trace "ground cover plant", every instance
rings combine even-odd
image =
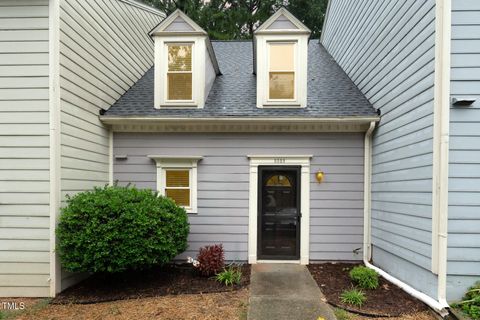
[[[227,267],[221,272],[216,275],[216,280],[221,283],[225,284],[226,286],[230,286],[235,284],[239,284],[241,280],[242,276],[242,274],[241,269],[237,266],[231,265]]]
[[[465,295],[462,301],[455,304],[454,303],[454,307],[459,309],[465,314],[474,320],[480,320],[480,280],[475,285],[470,288]]]
[[[365,303],[366,299],[365,293],[362,291],[355,288],[351,288],[353,289],[343,291],[340,296],[342,302],[348,304],[360,307]]]
[[[352,280],[360,287],[363,289],[374,289],[378,288],[379,283],[378,279],[378,275],[376,271],[371,269],[364,266],[356,266],[350,270],[349,275]]]
[[[79,193],[72,197],[67,197],[67,206],[63,208],[57,230],[59,255],[63,267],[71,272],[106,273],[117,273],[132,269],[142,269],[167,263],[187,248],[187,239],[189,228],[186,210],[176,205],[171,199],[158,195],[155,191],[132,187],[106,186],[105,187]]]

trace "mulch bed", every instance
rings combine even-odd
[[[202,277],[189,265],[171,265],[140,271],[131,271],[118,274],[105,276],[97,275],[92,276],[60,293],[57,297],[52,300],[51,304],[87,304],[120,300],[133,299],[170,295],[212,293],[234,291],[248,286],[250,281],[250,265],[241,265],[242,279],[239,285],[226,286],[218,282],[213,278]]]
[[[362,290],[366,293],[367,300],[364,305],[360,307],[344,304],[340,301],[340,296],[343,291],[347,289],[351,289],[354,285],[349,277],[349,270],[359,264],[345,263],[324,263],[322,264],[309,264],[308,269],[326,297],[327,301],[332,305],[361,315],[365,315],[375,317],[394,317],[428,310],[429,308],[422,302],[414,298],[395,285],[380,277],[379,282],[379,288],[372,290]]]

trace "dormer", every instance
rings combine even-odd
[[[185,14],[177,9],[150,32],[155,44],[154,104],[156,109],[163,108],[203,108],[209,92],[216,77],[220,72],[211,43],[206,32]]]
[[[305,108],[307,103],[307,78],[308,42],[311,31],[300,21],[284,8],[281,8],[259,27],[254,33],[255,62],[254,66],[257,80],[257,108]]]

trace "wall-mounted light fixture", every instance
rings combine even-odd
[[[457,107],[468,107],[472,106],[475,102],[476,100],[475,98],[467,97],[459,97],[455,98],[452,98],[452,106]]]
[[[324,172],[322,171],[317,171],[315,175],[316,179],[318,183],[322,183],[324,179]]]

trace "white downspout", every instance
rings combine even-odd
[[[449,156],[449,135],[450,113],[450,82],[451,60],[451,0],[436,0],[435,51],[435,72],[434,95],[433,151],[432,216],[432,272],[438,273],[438,301],[443,305],[448,306],[446,294],[447,292],[447,249],[448,245],[447,241],[448,231],[448,190],[449,174],[448,170]]]
[[[399,287],[406,292],[416,298],[422,301],[441,315],[444,316],[448,314],[448,304],[436,300],[412,287],[398,279],[392,276],[383,270],[375,266],[370,263],[372,251],[371,248],[371,190],[372,146],[372,134],[375,127],[375,122],[371,122],[370,126],[365,135],[364,146],[364,236],[363,259],[364,264],[369,268],[374,270],[384,278]]]

